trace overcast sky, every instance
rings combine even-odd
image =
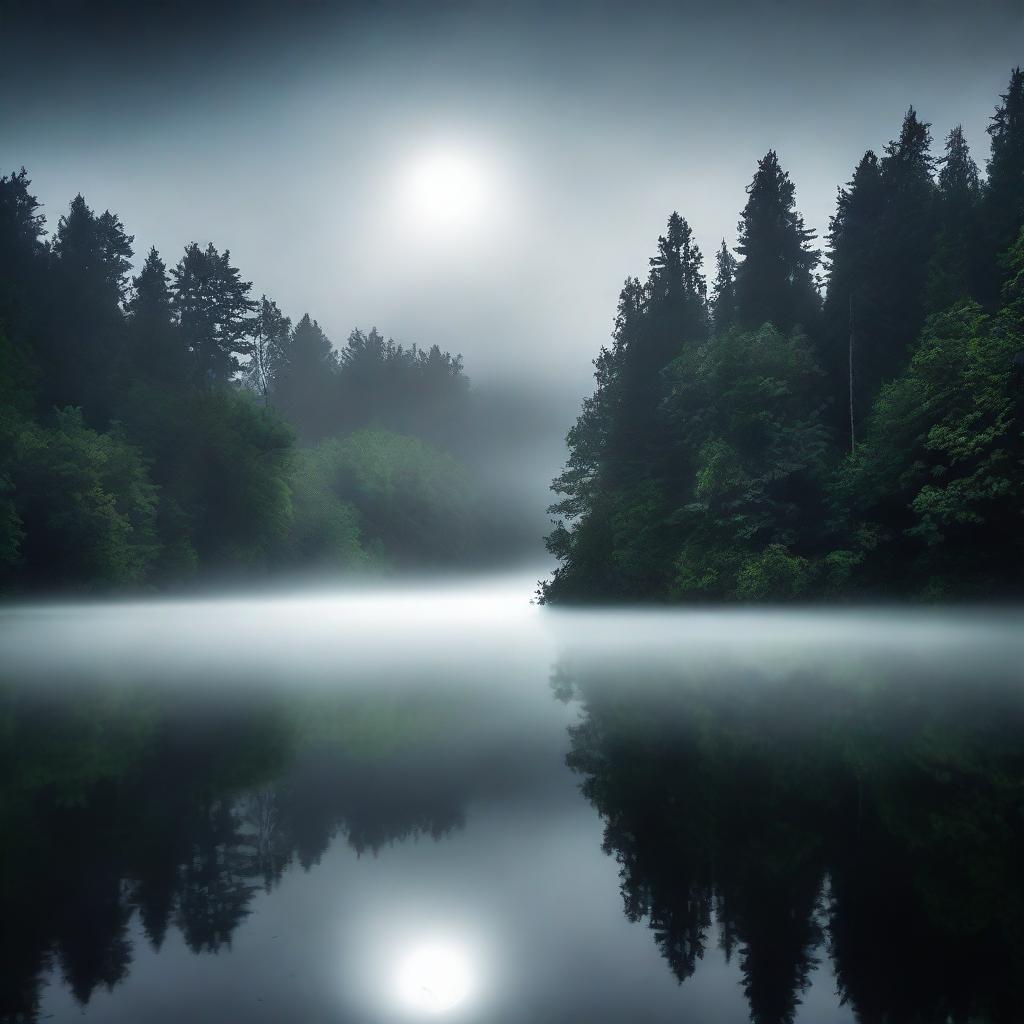
[[[691,221],[713,274],[713,253],[723,235],[731,241],[756,160],[773,146],[796,183],[799,205],[810,225],[825,230],[836,191],[866,147],[879,149],[895,135],[910,103],[932,124],[937,142],[960,121],[981,165],[987,152],[986,123],[1012,66],[1024,59],[1024,2],[833,3],[828,0],[662,4],[618,3],[194,4],[36,3],[27,16],[0,2],[0,160],[5,171],[25,164],[52,226],[77,190],[95,207],[119,212],[141,255],[154,243],[171,264],[191,240],[229,248],[243,275],[295,317],[308,310],[339,344],[353,326],[375,325],[398,340],[461,351],[470,375],[481,382],[510,381],[561,397],[566,423],[589,384],[590,361],[607,338],[623,278],[644,272],[669,211],[677,209]],[[481,204],[457,230],[424,221],[409,200],[409,175],[436,154],[453,155],[474,170]]]

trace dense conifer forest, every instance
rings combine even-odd
[[[113,212],[96,213],[79,194],[49,236],[26,170],[0,177],[0,586],[65,588],[160,585],[221,573],[375,568],[457,562],[475,551],[480,526],[471,475],[455,451],[471,410],[469,385],[460,356],[404,347],[376,332],[354,330],[340,353],[309,314],[293,323],[268,296],[255,296],[226,251],[192,242],[172,268],[151,248],[138,274],[131,276],[135,242]]]
[[[934,156],[931,126],[910,108],[894,141],[864,155],[838,194],[823,253],[797,210],[795,185],[772,151],[759,160],[740,218],[735,253],[722,241],[709,295],[703,262],[686,220],[673,212],[645,280],[627,279],[620,296],[612,342],[595,360],[596,387],[568,436],[569,459],[552,488],[559,495],[548,545],[561,564],[540,590],[545,602],[609,599],[741,601],[863,597],[982,598],[1021,592],[1024,542],[1024,72],[1016,68],[988,126],[991,149],[982,176],[958,125],[948,132],[942,156]]]

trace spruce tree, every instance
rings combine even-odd
[[[17,400],[11,403],[28,408],[35,402],[34,386],[28,382],[35,377],[35,352],[41,327],[40,316],[48,287],[46,251],[43,241],[45,218],[39,211],[40,203],[29,190],[31,183],[23,167],[19,172],[0,176],[0,348],[4,353],[0,374],[6,377],[0,389],[7,390],[18,384]]]
[[[118,217],[109,211],[96,216],[79,193],[72,202],[68,213],[60,218],[52,245],[53,291],[44,356],[43,397],[45,406],[82,405],[89,422],[102,426],[112,412],[117,373],[123,352],[125,337],[122,303],[126,294],[133,250],[133,237],[126,235]]]
[[[819,261],[819,252],[809,246],[816,234],[805,227],[803,219],[795,207],[795,188],[787,173],[781,168],[775,151],[770,151],[760,160],[751,185],[747,187],[748,199],[741,216],[737,251],[744,257],[734,273],[738,324],[752,331],[768,321],[784,332],[799,324],[811,329],[817,319],[819,304],[813,273]]]
[[[1000,260],[1014,243],[1024,223],[1024,69],[1017,67],[1012,70],[1009,84],[987,130],[991,138],[991,148],[984,191],[985,226],[987,251],[984,272],[984,300],[992,304],[998,299],[1004,274],[1000,268]]]
[[[867,387],[866,358],[884,332],[881,299],[884,288],[879,257],[881,223],[885,201],[879,162],[875,152],[868,150],[859,162],[850,181],[838,190],[836,211],[830,220],[828,238],[829,273],[823,319],[822,365],[828,377],[830,422],[845,450],[851,449],[873,393]]]
[[[884,201],[878,253],[881,315],[880,333],[865,369],[872,396],[880,385],[903,369],[909,352],[923,325],[926,313],[925,303],[929,261],[933,250],[936,232],[937,192],[933,175],[935,163],[930,151],[931,141],[930,124],[921,121],[912,106],[904,117],[899,137],[887,145],[880,166]]]
[[[23,303],[25,297],[16,295],[16,281],[24,284],[28,275],[32,273],[33,263],[42,255],[45,218],[39,211],[40,205],[36,197],[29,192],[31,182],[23,167],[19,172],[0,176],[0,309],[9,323],[11,304],[17,301]]]
[[[849,450],[868,410],[883,383],[899,373],[924,322],[930,261],[934,249],[938,206],[929,126],[910,108],[904,118],[899,137],[887,145],[880,161],[869,150],[858,165],[849,184],[839,191],[836,213],[829,224],[830,272],[826,299],[822,362],[829,378],[833,428]]]
[[[230,251],[220,254],[211,242],[205,250],[192,242],[173,271],[172,308],[191,357],[193,373],[197,382],[206,385],[228,382],[239,368],[237,354],[244,352],[255,328],[254,301],[250,298],[251,282],[242,281],[238,269],[230,265]]]
[[[934,251],[929,265],[926,295],[927,312],[941,312],[956,302],[977,294],[979,254],[977,246],[978,234],[977,229],[981,189],[978,168],[971,156],[961,126],[957,124],[948,135],[944,157],[939,160],[937,204],[937,233]]]
[[[564,498],[550,509],[560,517],[548,539],[548,547],[563,563],[544,597],[594,591],[638,598],[661,592],[672,566],[668,554],[674,542],[670,512],[675,483],[673,466],[674,442],[662,408],[669,389],[664,370],[684,351],[697,347],[708,338],[708,315],[701,252],[694,243],[690,226],[677,212],[672,214],[651,263],[647,282],[629,278],[620,295],[611,349],[603,348],[595,363],[597,388],[567,439],[570,453],[565,470],[552,487]]]
[[[723,238],[721,246],[716,255],[716,274],[713,284],[713,297],[711,305],[711,315],[716,334],[723,335],[736,324],[736,295],[735,280],[738,263]]]
[[[694,242],[690,226],[676,211],[669,216],[666,234],[658,237],[658,254],[649,260],[650,270],[644,291],[643,316],[633,324],[628,336],[620,335],[621,350],[619,404],[614,444],[624,467],[631,467],[628,476],[649,475],[647,467],[665,450],[665,439],[659,416],[659,407],[667,392],[662,370],[680,354],[684,346],[702,342],[707,338],[708,324],[705,281],[702,271],[703,256]]]
[[[336,424],[338,413],[338,358],[333,346],[317,322],[305,314],[292,330],[286,350],[282,351],[274,370],[273,402],[282,414],[296,429],[301,439],[307,443],[314,443],[329,433]]]
[[[132,281],[132,292],[125,307],[129,316],[130,364],[135,371],[172,386],[182,384],[186,371],[186,354],[182,346],[179,334],[172,322],[171,296],[167,269],[156,248],[152,247],[140,272]]]

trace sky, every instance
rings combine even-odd
[[[933,126],[937,148],[951,126],[961,121],[979,164],[988,152],[985,126],[1013,65],[1024,57],[1024,2],[774,0],[664,3],[601,2],[235,3],[0,0],[0,172],[26,166],[52,227],[75,193],[120,215],[141,256],[153,244],[171,264],[191,240],[229,249],[242,274],[295,318],[308,311],[339,345],[353,327],[376,327],[399,340],[463,353],[468,374],[481,386],[532,396],[537,429],[561,437],[590,386],[591,360],[609,336],[619,290],[627,275],[643,275],[669,213],[676,208],[691,222],[713,277],[713,254],[723,237],[731,242],[756,160],[773,147],[796,184],[798,204],[809,225],[824,233],[837,191],[866,148],[882,149],[911,103]]]

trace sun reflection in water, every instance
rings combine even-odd
[[[400,962],[397,974],[398,991],[403,1003],[410,1009],[423,1013],[438,1014],[454,1009],[469,995],[472,984],[472,974],[470,962],[464,951],[449,943],[431,942],[415,947]]]

